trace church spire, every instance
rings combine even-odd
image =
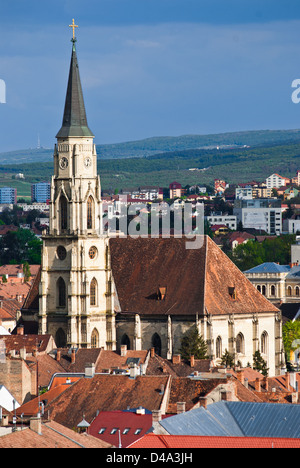
[[[75,44],[76,43],[75,30],[76,25],[73,18],[73,24],[69,26],[73,28],[72,49],[71,61],[69,75],[64,112],[62,126],[55,138],[80,137],[95,137],[88,126],[82,90]]]

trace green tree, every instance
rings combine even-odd
[[[286,358],[288,362],[290,359],[290,352],[295,350],[300,347],[299,346],[300,334],[300,323],[299,319],[294,321],[289,321],[284,324],[282,331],[283,342]]]
[[[181,347],[179,351],[183,359],[189,360],[192,355],[197,359],[207,359],[207,343],[199,333],[197,326],[194,325],[183,337],[181,341]]]
[[[28,282],[31,276],[30,268],[28,262],[25,262],[23,265],[23,270],[24,278],[25,282]]]
[[[258,350],[254,353],[253,358],[253,369],[258,371],[262,373],[262,375],[267,376],[268,376],[268,370],[266,361],[264,361],[259,350]]]
[[[221,359],[221,365],[225,366],[226,368],[230,368],[234,366],[234,357],[233,355],[229,353],[227,349],[225,349],[225,353],[223,355]]]

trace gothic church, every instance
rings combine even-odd
[[[102,231],[102,210],[100,178],[97,174],[97,157],[93,133],[88,126],[78,66],[75,37],[73,35],[71,62],[62,125],[56,136],[57,140],[54,151],[54,173],[51,184],[50,219],[49,231],[43,235],[42,265],[23,307],[22,318],[26,330],[35,329],[35,333],[53,335],[58,347],[103,347],[108,350],[119,349],[122,343],[135,350],[154,348],[159,355],[170,358],[178,352],[183,334],[196,325],[200,333],[207,342],[209,358],[217,364],[226,349],[234,355],[236,362],[243,366],[252,363],[254,352],[259,349],[268,364],[270,375],[279,374],[283,361],[282,336],[282,321],[280,311],[257,291],[254,287],[210,238],[206,237],[200,249],[185,249],[185,239],[172,238],[162,239],[121,237],[112,239]]]

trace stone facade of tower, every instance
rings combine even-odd
[[[101,190],[100,179],[97,173],[97,157],[92,132],[88,129],[79,73],[74,39],[67,93],[62,127],[57,135],[57,143],[54,150],[54,173],[51,184],[50,217],[49,232],[43,236],[42,268],[39,295],[39,332],[53,334],[57,346],[94,347],[103,347],[107,349],[115,349],[115,329],[112,299],[112,285],[107,237],[102,235],[101,228],[102,211],[101,206]]]

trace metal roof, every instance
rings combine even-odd
[[[276,263],[272,262],[267,262],[262,264],[261,264],[246,271],[243,273],[282,273],[289,272],[292,268],[288,265],[280,265]]]
[[[300,437],[300,427],[299,423],[300,413],[300,405],[286,404],[256,403],[240,402],[220,402],[209,405],[206,410],[202,407],[163,420],[159,423],[172,435],[191,435],[214,436],[236,436],[298,438]]]

